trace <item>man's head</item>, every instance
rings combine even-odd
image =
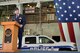
[[[20,9],[16,8],[15,7],[14,14],[18,15],[19,14],[19,10]]]

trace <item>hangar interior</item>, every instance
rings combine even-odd
[[[20,8],[20,13],[25,15],[26,17],[26,22],[27,20],[25,27],[24,26],[24,31],[23,35],[28,35],[26,34],[30,35],[34,35],[37,34],[46,35],[54,39],[58,38],[58,40],[57,40],[58,42],[60,37],[60,41],[61,40],[59,28],[57,18],[55,12],[56,11],[55,8],[53,1],[54,0],[0,0],[0,23],[4,21],[6,22],[7,21],[11,21],[12,16],[14,15],[13,12],[14,8],[16,7]],[[2,42],[3,30],[3,28],[0,24],[0,44]]]

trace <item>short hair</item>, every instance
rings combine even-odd
[[[18,8],[15,8],[14,11],[19,10]]]

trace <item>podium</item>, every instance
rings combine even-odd
[[[16,52],[17,50],[17,44],[18,32],[19,24],[15,21],[11,22],[2,22],[1,25],[3,25],[4,29],[4,32],[2,44],[2,50],[0,50],[0,52]]]

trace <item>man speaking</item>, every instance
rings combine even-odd
[[[19,9],[17,8],[15,8],[14,13],[15,14],[12,18],[13,21],[17,21],[20,25],[18,35],[19,42],[18,47],[18,49],[20,49],[22,45],[22,37],[24,29],[24,25],[26,24],[26,17],[23,15],[19,13]]]

